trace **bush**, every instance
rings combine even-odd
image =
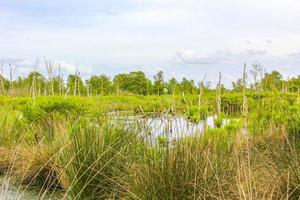
[[[224,128],[229,132],[231,133],[235,133],[241,129],[242,127],[241,121],[239,120],[233,119],[229,119],[229,123],[226,124]]]
[[[21,109],[22,113],[23,113],[23,117],[29,122],[31,122],[29,123],[35,122],[39,120],[45,115],[45,111],[38,106],[31,103],[28,103],[24,105]]]
[[[52,98],[46,101],[40,101],[39,104],[40,108],[44,110],[47,113],[54,113],[54,112],[62,114],[67,114],[71,112],[78,112],[82,110],[84,110],[84,105],[77,101],[68,100],[59,98],[59,99]]]
[[[221,115],[218,117],[214,119],[214,126],[217,128],[221,128],[223,124],[224,119],[224,115],[222,112]]]
[[[208,114],[208,110],[207,106],[201,106],[199,110],[198,106],[191,106],[187,108],[185,113],[186,113],[188,119],[193,122],[201,122],[199,121],[204,120],[206,119]]]

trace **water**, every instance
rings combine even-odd
[[[125,124],[125,127],[136,128],[138,132],[142,135],[148,135],[152,138],[157,138],[160,136],[165,136],[171,140],[193,135],[198,135],[203,133],[206,127],[213,127],[213,117],[211,116],[207,118],[206,122],[202,121],[198,123],[194,123],[189,121],[186,117],[178,116],[164,116],[160,117],[144,118],[140,116],[128,116],[126,117],[117,117],[113,119],[114,123],[119,122]]]
[[[62,194],[56,191],[48,191],[48,192],[41,190],[38,188],[27,188],[24,186],[14,186],[11,182],[8,177],[0,177],[0,199],[3,200],[33,200],[37,199],[52,200],[57,200],[62,199]]]

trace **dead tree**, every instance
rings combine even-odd
[[[87,91],[87,96],[90,96],[90,92],[89,83],[87,81],[86,86],[86,91],[87,89],[86,93]]]
[[[80,97],[81,95],[81,91],[79,81],[80,76],[80,72],[79,71],[77,77],[76,75],[77,81],[77,91],[78,91],[77,93]]]
[[[63,75],[61,71],[61,65],[59,62],[58,67],[58,83],[59,91],[59,95],[62,95],[64,91],[64,82]]]
[[[246,64],[245,62],[244,67],[242,80],[243,88],[243,98],[242,113],[244,120],[244,128],[247,128],[248,126],[248,105],[246,93],[247,77],[246,68]]]
[[[1,63],[0,79],[1,83],[0,81],[2,93],[4,96],[6,94],[5,85],[4,80],[5,82],[4,77],[4,65],[5,64]]]
[[[53,62],[45,60],[45,63],[48,74],[48,79],[50,83],[50,87],[51,95],[54,95],[54,79],[53,66]]]
[[[198,103],[198,113],[200,114],[201,105],[202,101],[203,92],[204,88],[204,81],[206,78],[206,73],[204,77],[199,83],[199,88]]]
[[[77,93],[77,83],[78,79],[77,81],[78,77],[77,79],[78,73],[77,67],[76,70],[74,80],[74,88],[73,95],[75,96]]]
[[[37,79],[36,81],[37,77],[37,73],[36,75],[37,71],[37,67],[39,62],[39,59],[37,59],[34,69],[34,71],[32,79],[32,97],[35,104],[36,96],[36,85]]]
[[[221,82],[222,76],[220,71],[219,73],[219,77],[217,85],[217,94],[216,98],[217,108],[217,117],[220,117],[221,115]]]
[[[261,75],[263,69],[260,63],[257,63],[252,65],[252,69],[249,70],[253,78],[254,84],[254,90],[257,92],[261,90],[261,84],[259,83],[262,79],[262,75],[260,78],[260,81],[259,79],[259,75]]]
[[[14,91],[14,86],[13,77],[15,73],[17,66],[14,66],[14,68],[12,64],[9,64],[9,73],[10,81],[9,86],[10,84],[9,90],[9,94],[12,95]]]

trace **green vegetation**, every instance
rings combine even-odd
[[[299,171],[300,157],[300,109],[297,77],[286,81],[276,72],[268,73],[260,79],[256,77],[261,68],[255,64],[250,72],[255,82],[246,84],[246,75],[244,70],[243,78],[234,83],[232,89],[227,89],[220,83],[215,90],[202,83],[198,87],[191,81],[184,79],[179,83],[175,78],[165,82],[162,71],[156,75],[153,82],[145,76],[142,71],[116,75],[112,80],[104,75],[94,76],[84,82],[78,73],[69,76],[67,83],[62,82],[62,77],[51,76],[47,79],[37,72],[31,73],[27,78],[10,81],[1,76],[2,92],[0,99],[0,172],[2,176],[9,177],[14,185],[29,189],[33,187],[40,188],[40,199],[44,198],[43,194],[59,192],[63,199],[189,199],[297,199],[300,194],[300,175]],[[160,135],[147,130],[143,118],[168,119],[175,115],[180,115],[187,118],[193,124],[203,124],[203,131],[191,134],[175,133],[182,137],[172,137],[166,128],[172,127],[171,123],[163,129],[164,133]],[[206,125],[210,117],[214,118],[214,129]],[[141,120],[133,120],[126,117],[139,115]]]

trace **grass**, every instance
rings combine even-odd
[[[143,136],[134,125],[129,126],[112,121],[96,109],[92,116],[80,102],[71,103],[60,97],[54,101],[42,99],[34,104],[28,100],[17,99],[17,103],[10,103],[0,109],[0,174],[10,177],[14,184],[24,187],[29,190],[33,186],[49,192],[61,191],[64,199],[167,199],[297,199],[300,195],[300,161],[299,124],[298,120],[299,112],[298,106],[285,101],[278,102],[278,106],[270,106],[269,100],[252,111],[250,118],[250,130],[255,130],[246,137],[241,133],[241,121],[231,121],[223,128],[207,129],[203,135],[195,135],[170,141],[169,138],[160,138],[158,143],[144,139],[152,136]],[[199,114],[197,109],[191,108],[190,114],[194,113]]]
[[[140,163],[133,166],[132,169],[133,177],[132,175],[131,191],[141,199],[192,199],[197,198],[201,199],[216,196],[220,196],[229,185],[229,181],[222,178],[231,171],[230,170],[227,153],[228,151],[227,144],[222,144],[215,140],[211,140],[210,137],[193,137],[189,138],[186,138],[171,145],[166,144],[155,149],[148,147],[145,154]]]
[[[74,199],[100,199],[119,198],[124,197],[127,192],[126,187],[127,187],[125,178],[127,175],[129,166],[133,163],[134,158],[138,152],[140,143],[136,135],[120,128],[104,124],[98,127],[92,126],[89,121],[84,121],[72,128],[70,139],[71,143],[63,154],[63,159],[67,166],[65,169],[66,174],[69,179],[69,187],[68,194]]]

